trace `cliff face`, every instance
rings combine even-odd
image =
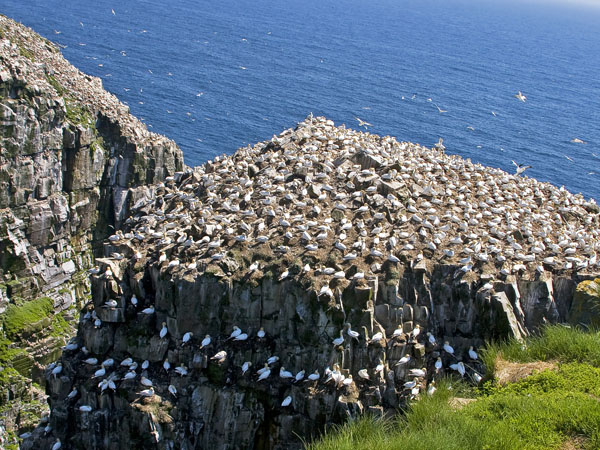
[[[521,337],[545,324],[566,321],[577,284],[595,277],[599,271],[600,217],[596,204],[545,183],[477,165],[439,151],[334,126],[333,122],[310,116],[295,129],[174,177],[156,189],[155,197],[136,205],[122,232],[111,237],[91,279],[93,297],[80,321],[76,342],[46,374],[51,407],[50,433],[39,427],[22,448],[49,448],[58,440],[72,448],[217,449],[294,449],[329,426],[366,411],[378,414],[395,410],[418,396],[438,377],[452,372],[476,381],[483,368],[468,350],[491,338]]]
[[[172,141],[148,131],[114,96],[103,90],[100,80],[81,73],[63,58],[56,46],[25,27],[0,15],[0,325],[0,365],[4,370],[0,377],[0,407],[20,396],[15,381],[25,381],[18,374],[42,383],[41,368],[58,356],[66,338],[74,333],[72,320],[89,294],[87,271],[93,264],[96,244],[120,227],[132,204],[150,194],[147,186],[184,169],[182,153]]]

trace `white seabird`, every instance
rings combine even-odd
[[[211,338],[210,335],[207,334],[203,340],[202,340],[200,348],[201,349],[208,346],[211,342]]]
[[[514,95],[514,97],[523,102],[525,102],[527,98],[521,91],[518,91],[518,93]]]
[[[182,345],[185,344],[190,341],[193,335],[193,333],[191,332],[186,332],[183,336],[182,341]]]
[[[252,364],[250,361],[245,361],[247,362],[244,362],[241,369],[242,371],[242,375],[246,375],[244,374],[248,371]]]
[[[445,341],[443,347],[444,351],[445,351],[448,353],[453,355],[454,354],[454,350],[452,346],[449,343],[449,341]]]
[[[151,386],[151,388],[147,389],[141,391],[140,394],[145,397],[152,397],[154,394],[154,390]]]
[[[222,350],[218,352],[213,356],[209,359],[217,361],[218,363],[222,363],[226,358],[227,356],[227,352],[223,350]]]
[[[228,339],[228,340],[231,339],[238,337],[241,333],[242,335],[242,330],[238,327],[234,325],[233,328],[233,330]]]
[[[473,346],[470,346],[469,350],[468,351],[469,357],[473,360],[477,360],[478,358],[478,354],[474,351]]]
[[[344,342],[343,331],[340,331],[340,336],[332,341],[333,345],[335,346],[339,346],[343,344]]]
[[[150,315],[154,313],[155,311],[154,306],[151,306],[146,308],[141,311],[142,314]]]
[[[258,381],[261,381],[266,379],[270,376],[271,370],[267,364],[265,364],[264,370],[259,374]]]
[[[187,375],[188,373],[188,372],[186,367],[182,365],[175,368],[175,372],[176,372],[182,377]],[[221,362],[220,360],[219,362]]]
[[[166,322],[162,322],[162,327],[159,334],[160,338],[162,339],[167,335],[168,331],[166,324]]]
[[[280,373],[279,374],[280,378],[287,379],[293,378],[293,374],[289,371],[285,370],[286,369],[282,366],[280,369]]]

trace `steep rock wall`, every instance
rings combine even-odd
[[[112,449],[140,448],[173,449],[211,448],[224,449],[269,449],[302,448],[301,439],[309,439],[330,426],[365,412],[380,414],[404,406],[410,395],[402,385],[411,379],[409,369],[425,367],[433,375],[436,358],[442,357],[445,367],[458,359],[467,362],[469,346],[480,347],[486,340],[526,334],[527,324],[566,320],[555,307],[572,298],[573,291],[561,290],[561,297],[553,296],[553,286],[568,283],[574,287],[578,280],[554,275],[538,281],[514,277],[494,284],[494,292],[482,289],[482,279],[455,279],[457,266],[436,264],[429,267],[406,268],[396,281],[369,279],[367,288],[341,279],[332,298],[318,295],[308,279],[283,280],[257,275],[254,281],[233,281],[212,275],[174,277],[167,263],[153,264],[141,259],[133,266],[100,258],[100,274],[92,276],[93,304],[103,324],[98,328],[91,320],[82,320],[77,338],[90,354],[76,350],[61,358],[63,369],[59,378],[47,374],[54,434],[45,442],[50,446],[58,436],[75,448]],[[81,363],[91,355],[116,360],[115,365],[107,369],[117,383],[129,370],[117,364],[128,357],[150,363],[143,375],[152,380],[155,394],[151,399],[140,396],[139,380],[122,381],[116,391],[98,392],[98,379],[92,376],[97,367]],[[277,376],[281,366],[295,375],[303,369],[307,376],[317,369],[323,378],[325,368],[339,366],[341,373],[354,376],[355,383],[349,386],[303,380],[297,383]],[[348,339],[340,347],[331,344],[347,322],[362,335],[358,340]],[[271,355],[280,356],[269,379],[259,382],[254,374]],[[410,336],[416,325],[437,337],[439,344],[412,341]],[[251,335],[245,342],[234,342],[226,338],[235,324]],[[440,344],[446,340],[453,344],[455,355],[444,354]],[[123,299],[115,309],[107,310],[104,305],[112,298]],[[224,363],[210,359],[221,349],[228,353]],[[175,366],[185,366],[189,373],[183,377],[172,372]],[[210,346],[199,348],[200,342],[207,333],[213,337]],[[358,379],[356,373],[367,367],[370,381]],[[367,340],[379,331],[386,337],[376,344]],[[181,340],[185,332],[193,332],[193,339],[185,346]],[[133,256],[136,248],[121,247],[126,259]],[[164,321],[169,335],[161,340],[158,335]],[[153,304],[156,312],[150,316],[139,311]],[[249,373],[243,374],[241,368],[245,361],[253,362]],[[133,295],[143,303],[137,309],[128,301]],[[282,408],[280,404],[288,395],[294,398],[290,406]],[[93,411],[82,413],[74,404],[89,405]],[[478,361],[468,361],[473,370],[482,371]],[[412,357],[408,364],[397,364],[406,354]],[[260,340],[255,333],[262,328],[267,336]],[[177,395],[170,394],[168,385],[176,386]],[[163,368],[165,359],[172,365],[169,372]],[[79,390],[75,397],[67,397],[75,387]],[[393,337],[399,325],[404,332]],[[378,364],[385,366],[379,373],[375,369]],[[111,277],[103,275],[110,266]]]
[[[74,334],[73,319],[90,292],[86,270],[93,266],[95,251],[101,250],[97,243],[119,228],[132,203],[151,193],[147,186],[184,169],[182,153],[172,141],[148,131],[144,125],[128,113],[128,108],[103,89],[100,80],[81,73],[64,59],[56,46],[27,28],[0,15],[0,325],[0,366],[4,368],[0,405],[19,397],[11,387],[21,375],[43,383],[42,367],[58,357],[66,338]],[[27,305],[30,300],[49,298],[53,301],[51,311],[33,315]]]

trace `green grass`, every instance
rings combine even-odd
[[[558,370],[539,372],[517,382],[503,386],[488,382],[477,392],[477,400],[455,411],[448,402],[453,396],[466,397],[472,392],[453,382],[453,390],[448,390],[450,380],[439,380],[436,394],[412,403],[406,412],[395,419],[384,420],[365,417],[332,430],[317,441],[307,446],[310,450],[340,450],[445,449],[468,450],[489,449],[508,450],[561,449],[567,440],[576,440],[578,448],[600,449],[600,334],[566,327],[555,326],[544,329],[541,334],[528,340],[525,345],[515,341],[491,345],[479,353],[485,357],[491,371],[497,356],[514,361],[554,360],[558,362]]]
[[[578,362],[587,363],[600,368],[600,331],[596,330],[586,331],[576,328],[560,326],[545,327],[540,335],[531,337],[524,343],[513,340],[507,342],[490,344],[479,353],[488,371],[493,373],[494,362],[499,354],[506,360],[517,362],[523,362],[557,360],[563,362]]]
[[[587,449],[600,448],[600,403],[598,399],[583,393],[556,389],[544,394],[530,395],[523,392],[538,391],[530,385],[521,392],[498,392],[481,398],[458,411],[452,409],[447,402],[454,393],[441,386],[433,397],[426,397],[413,403],[405,415],[394,421],[365,417],[336,429],[308,448],[312,450],[340,450],[371,449],[376,450],[409,449],[413,450],[444,449],[469,450],[488,449],[508,450],[560,448],[567,439],[576,437],[584,440]]]

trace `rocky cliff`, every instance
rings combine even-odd
[[[65,338],[73,335],[79,308],[90,298],[87,271],[94,263],[94,255],[103,239],[120,227],[132,204],[152,194],[147,186],[161,181],[184,168],[182,153],[172,141],[148,131],[145,126],[128,112],[128,108],[103,89],[101,81],[80,72],[65,60],[56,46],[27,28],[0,15],[0,325],[0,407],[9,426],[16,420],[21,422],[25,414],[10,407],[20,397],[30,397],[29,377],[42,384],[41,368],[58,357]]]
[[[45,374],[52,412],[47,423],[38,428],[22,448],[50,448],[59,441],[67,448],[110,449],[142,448],[147,449],[270,449],[297,448],[327,427],[366,411],[379,414],[395,410],[419,395],[440,376],[451,372],[479,382],[481,367],[474,351],[488,338],[522,337],[546,323],[566,321],[578,283],[599,276],[600,216],[596,203],[551,185],[482,166],[441,151],[335,126],[330,120],[312,117],[271,139],[170,178],[155,190],[155,196],[136,202],[122,230],[110,237],[91,277],[92,295],[79,324],[77,338]]]

